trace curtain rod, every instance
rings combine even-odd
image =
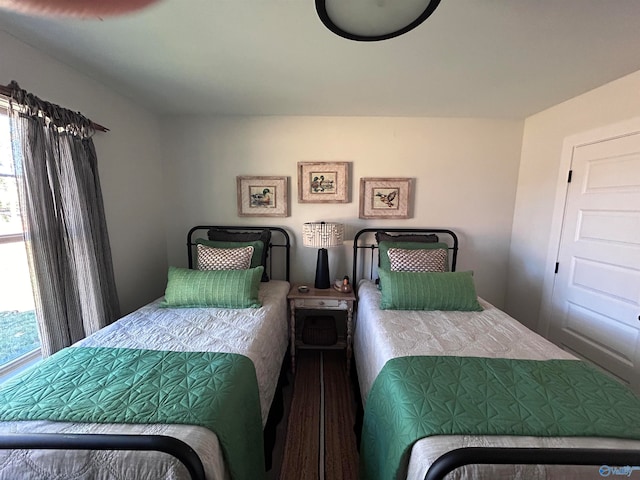
[[[11,97],[11,92],[12,92],[11,88],[7,85],[0,85],[0,95],[5,95],[3,96]],[[94,130],[105,132],[107,132],[110,130],[108,128],[96,123],[92,121],[91,120],[91,125]]]

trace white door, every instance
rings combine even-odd
[[[627,383],[640,393],[640,132],[636,131],[622,136],[600,139],[574,146],[571,161],[571,180],[568,186],[555,281],[551,301],[552,320],[549,327],[550,339],[581,357],[588,359]]]

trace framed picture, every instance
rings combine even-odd
[[[411,217],[411,204],[413,192],[413,178],[360,178],[360,195],[359,218],[370,219],[382,219],[386,218],[401,219],[406,219]]]
[[[300,203],[349,203],[349,162],[298,162],[298,198]]]
[[[288,177],[270,176],[237,176],[237,193],[238,215],[243,216],[278,217],[284,217],[288,216]]]

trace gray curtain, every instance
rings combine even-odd
[[[22,218],[35,298],[35,304],[43,355],[48,356],[107,325],[119,317],[119,305],[115,283],[94,145],[91,137],[94,132],[91,122],[81,115],[44,101],[20,89],[16,82],[12,82],[9,112],[13,151]]]

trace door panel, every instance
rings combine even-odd
[[[636,391],[640,391],[640,166],[640,132],[574,147],[571,165],[572,180],[568,187],[558,260],[559,265],[552,296],[553,321],[548,332],[552,340],[588,359],[631,385]]]
[[[586,176],[585,193],[599,193],[603,191],[616,192],[621,192],[637,190],[640,186],[640,154],[634,154],[616,158],[609,158],[601,160],[592,160],[587,164],[589,169]]]
[[[566,339],[570,344],[576,346],[575,350],[580,350],[579,341],[586,341],[604,351],[608,355],[614,356],[627,366],[632,366],[638,334],[637,330],[619,322],[612,317],[607,317],[598,312],[570,302],[567,313],[566,333],[571,337]]]
[[[597,241],[613,243],[617,243],[636,244],[640,243],[640,211],[635,211],[603,210],[597,211],[581,211],[580,227],[578,234],[578,240],[589,241]]]

